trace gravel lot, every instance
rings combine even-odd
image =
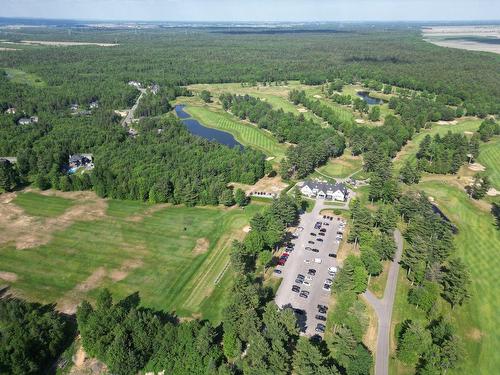
[[[298,319],[300,327],[307,336],[318,334],[315,330],[318,323],[327,324],[315,318],[318,313],[318,304],[328,306],[331,292],[323,290],[325,280],[332,277],[328,275],[328,267],[338,266],[336,258],[328,257],[329,253],[337,253],[339,245],[336,238],[342,218],[334,217],[330,220],[318,214],[321,210],[332,207],[324,206],[322,201],[318,200],[313,211],[302,215],[300,221],[300,225],[303,229],[297,238],[292,241],[294,249],[284,266],[277,266],[282,272],[283,280],[277,292],[275,300],[278,306],[304,310],[305,314]],[[296,282],[297,275],[301,274],[307,277],[309,269],[316,269],[316,274],[308,281],[312,284],[308,286]],[[312,236],[311,233],[319,234],[320,230],[314,228],[317,221],[330,224],[328,225],[322,224],[321,228],[326,228],[325,236]],[[309,291],[308,299],[300,297],[298,292],[291,291],[294,285],[300,286],[300,291],[304,290]],[[317,253],[304,249],[308,247],[319,249]],[[321,259],[321,264],[315,263],[315,258]],[[323,242],[319,242],[316,238],[323,238]],[[305,263],[304,260],[309,260],[310,264]],[[309,244],[308,241],[314,241],[314,244]]]

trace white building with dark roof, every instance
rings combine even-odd
[[[332,184],[324,182],[313,181],[305,181],[300,189],[301,193],[306,196],[311,197],[334,200],[339,201],[346,201],[348,194],[348,190],[346,186],[342,183]]]

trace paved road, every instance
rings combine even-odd
[[[400,231],[396,229],[393,233],[397,248],[394,260],[390,266],[386,285],[383,298],[379,299],[368,290],[363,294],[366,299],[374,309],[378,318],[378,331],[375,364],[375,375],[388,375],[388,368],[390,345],[390,334],[392,313],[396,290],[399,268],[403,247],[403,240]]]
[[[140,88],[138,89],[141,93],[135,103],[131,109],[127,111],[127,115],[126,116],[123,120],[121,125],[127,128],[128,128],[134,132],[136,131],[131,127],[132,121],[134,118],[134,113],[139,103],[146,91],[146,89],[142,89]]]
[[[304,330],[306,335],[311,336],[316,334],[315,330],[318,323],[326,323],[315,318],[318,313],[317,304],[329,306],[330,292],[322,289],[326,279],[332,277],[328,275],[328,268],[332,266],[338,266],[336,258],[328,257],[328,253],[337,253],[339,245],[335,241],[340,222],[335,216],[333,220],[323,219],[320,210],[331,207],[323,205],[323,201],[318,200],[312,212],[301,215],[300,225],[303,229],[298,238],[291,241],[295,246],[286,263],[283,267],[278,266],[282,271],[283,280],[276,294],[275,301],[279,307],[288,306],[305,311],[305,316],[299,318],[299,326]],[[298,274],[306,275],[311,268],[316,270],[316,274],[310,282],[310,286],[294,283]],[[330,224],[321,226],[326,229],[322,243],[315,240],[321,236],[311,236],[310,233],[320,233],[314,226],[317,221]],[[310,292],[308,299],[299,297],[299,293],[291,291],[292,285],[297,285],[302,289]],[[306,246],[319,249],[318,253],[305,250]],[[320,264],[315,263],[314,258],[322,259]],[[309,260],[311,264],[306,264],[303,260]],[[309,244],[308,241],[314,241],[314,244]]]

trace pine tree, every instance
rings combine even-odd
[[[448,265],[443,267],[442,272],[443,273],[442,280],[442,284],[444,289],[443,293],[443,297],[451,303],[452,307],[454,307],[463,303],[465,299],[469,297],[470,276],[463,262],[459,258],[455,258],[450,261]]]

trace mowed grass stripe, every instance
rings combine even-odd
[[[497,136],[488,142],[480,146],[480,154],[478,159],[479,163],[480,163],[486,167],[486,171],[491,180],[493,187],[500,191],[500,137]]]
[[[186,108],[187,112],[206,126],[226,131],[232,134],[242,145],[253,147],[262,151],[268,156],[279,158],[283,157],[286,150],[286,146],[279,143],[272,135],[253,125],[244,123],[232,118],[231,114],[215,112],[206,107],[202,107],[191,105]]]

